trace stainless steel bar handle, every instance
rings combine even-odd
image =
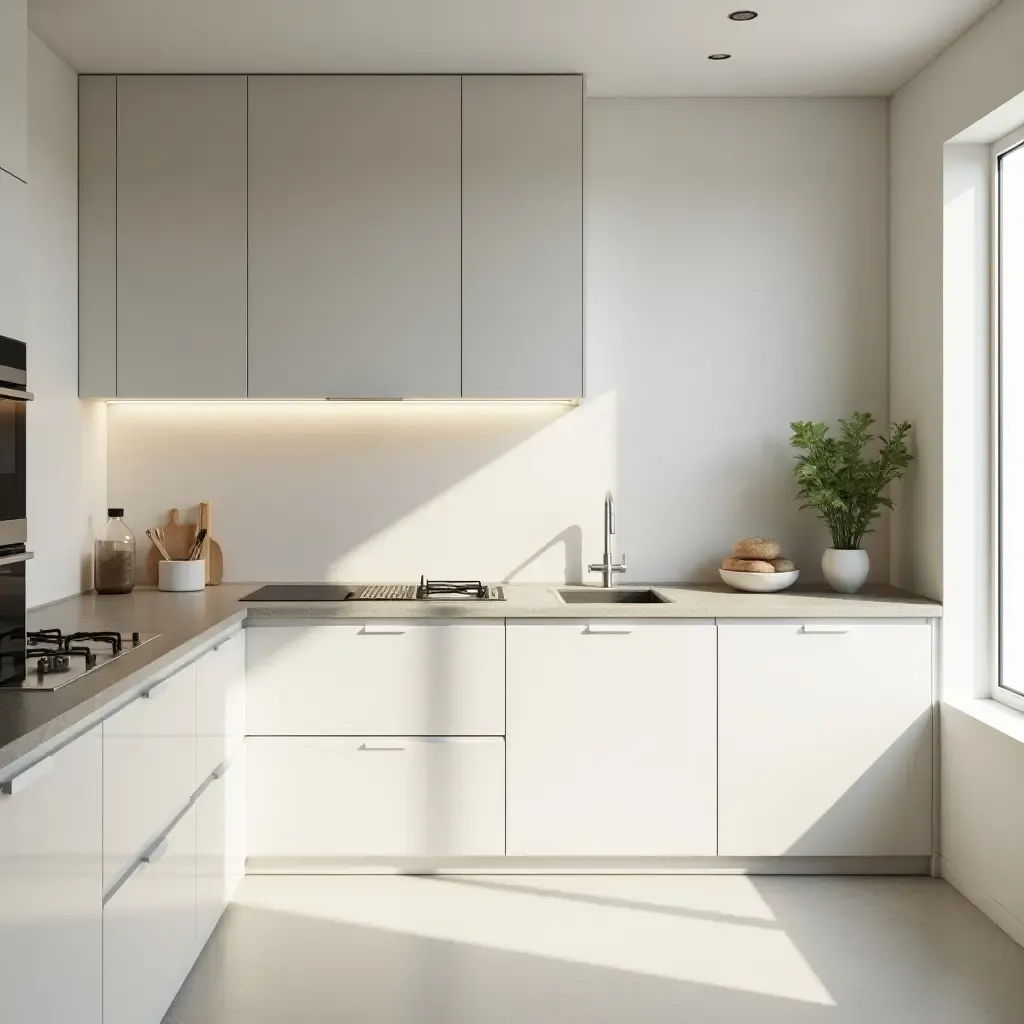
[[[0,557],[0,566],[15,564],[29,560],[34,558],[34,552],[22,552]]]
[[[0,397],[26,402],[34,400],[34,394],[30,392],[24,391],[17,389],[0,386]]]

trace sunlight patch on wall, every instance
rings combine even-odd
[[[126,517],[138,536],[177,506],[188,520],[201,500],[212,502],[214,531],[224,551],[227,581],[414,580],[423,572],[438,577],[572,581],[580,579],[583,565],[600,556],[603,495],[616,476],[615,395],[604,395],[577,408],[553,403],[447,404],[423,403],[121,403],[109,405],[109,502],[126,508]]]
[[[583,581],[587,563],[598,559],[603,543],[603,495],[615,485],[615,395],[611,392],[558,419],[372,537],[335,562],[329,572],[330,579],[406,579],[418,564],[427,575],[442,578],[479,578],[506,581]]]

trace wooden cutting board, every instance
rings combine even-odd
[[[208,585],[219,585],[223,578],[223,556],[221,548],[212,535],[211,505],[208,501],[199,505],[198,530],[205,528],[208,532],[203,545],[203,557],[206,562],[206,581]]]
[[[164,543],[172,559],[184,559],[188,554],[195,540],[197,529],[196,524],[181,523],[179,510],[175,508],[170,510],[168,522],[162,526]],[[147,563],[148,578],[152,583],[156,583],[158,578],[158,565],[161,557],[155,546],[151,546]]]

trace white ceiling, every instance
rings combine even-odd
[[[472,72],[574,71],[586,73],[591,95],[885,95],[893,92],[998,0],[29,0],[31,27],[74,67],[82,72]],[[726,14],[748,5],[762,15],[750,23],[731,23]],[[734,54],[732,61],[710,62],[706,56],[719,50]]]

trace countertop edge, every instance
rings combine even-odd
[[[23,770],[131,702],[154,678],[169,675],[197,657],[215,640],[239,628],[383,619],[418,620],[533,620],[574,621],[610,618],[651,621],[708,620],[720,623],[750,621],[799,621],[803,619],[875,620],[938,620],[942,614],[941,604],[889,587],[876,587],[875,592],[849,596],[815,591],[746,595],[715,586],[652,585],[670,600],[665,604],[609,605],[563,605],[554,592],[558,584],[512,584],[518,592],[502,603],[442,602],[370,602],[326,604],[243,604],[240,599],[257,585],[230,584],[196,595],[193,602],[141,588],[134,595],[113,599],[98,599],[92,594],[74,596],[32,611],[31,615],[61,616],[91,629],[149,617],[148,625],[158,632],[165,616],[172,624],[129,661],[113,663],[82,681],[87,690],[80,699],[67,704],[67,694],[0,693],[0,717],[4,711],[3,701],[10,701],[22,717],[31,717],[33,701],[64,703],[53,715],[0,745],[0,783]]]
[[[220,638],[242,628],[246,615],[243,609],[227,615],[191,636],[168,635],[162,650],[152,652],[154,656],[130,667],[113,664],[98,671],[115,675],[114,679],[105,685],[98,678],[99,688],[51,719],[5,744],[0,750],[0,783],[19,773],[36,761],[54,752],[136,699],[140,693],[154,682],[171,675],[195,659]],[[0,699],[45,700],[52,694],[17,693],[9,695],[0,695]]]

